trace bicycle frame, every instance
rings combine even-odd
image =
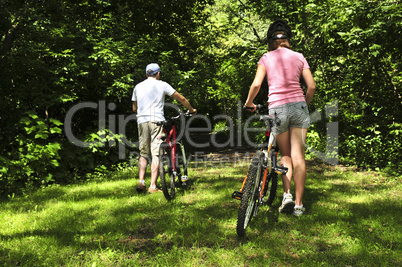
[[[177,141],[177,131],[176,126],[174,121],[171,122],[171,127],[169,130],[167,125],[164,125],[163,130],[165,134],[165,140],[169,146],[172,160],[172,169],[175,175],[183,176],[187,177],[187,161],[185,153],[184,145],[180,142]],[[183,161],[183,174],[179,173],[176,171],[180,170],[176,152],[177,144],[179,145],[182,153]]]
[[[247,227],[252,218],[256,216],[260,206],[272,204],[276,195],[278,174],[285,174],[289,168],[277,165],[277,158],[279,150],[275,137],[271,131],[273,124],[276,120],[276,117],[261,114],[258,119],[264,121],[266,128],[265,135],[265,139],[256,154],[253,158],[247,174],[243,182],[240,192],[236,191],[232,194],[232,198],[235,198],[241,201],[239,209],[236,231],[239,236],[244,236]],[[262,113],[264,108],[263,106],[259,105],[257,107],[257,113]]]
[[[264,170],[263,183],[260,196],[259,196],[261,199],[263,191],[265,187],[267,175],[271,172],[272,168],[272,166],[276,166],[276,159],[277,153],[278,155],[278,150],[276,146],[276,140],[274,136],[275,135],[271,135],[271,125],[273,118],[266,115],[261,115],[259,120],[264,120],[266,126],[265,139],[266,142],[263,143],[261,149],[265,155],[265,157],[268,161],[268,163],[272,163],[265,166]],[[243,182],[241,189],[240,190],[240,194],[243,191],[247,176],[246,176]],[[272,157],[272,152],[276,153],[275,154],[275,157]],[[271,159],[271,162],[268,160]]]
[[[265,139],[267,143],[266,147],[264,147],[264,143],[262,149],[268,164],[267,166],[264,166],[264,173],[261,191],[260,194],[259,199],[262,199],[263,197],[264,190],[266,185],[266,181],[268,173],[271,173],[273,166],[277,166],[277,157],[279,150],[276,144],[276,140],[275,135],[271,134],[271,130],[273,119],[272,117],[266,115],[260,116],[260,120],[264,120],[266,126]]]
[[[261,149],[265,155],[264,160],[265,165],[263,164],[264,171],[260,193],[259,198],[259,202],[261,203],[263,197],[265,187],[267,184],[267,178],[268,174],[272,172],[272,170],[279,174],[284,174],[287,172],[287,168],[277,165],[277,158],[279,150],[277,145],[275,136],[271,132],[272,124],[276,118],[268,115],[260,115],[260,120],[264,121],[266,130],[265,135],[265,142],[261,145]],[[243,181],[242,186],[240,190],[239,195],[233,195],[233,197],[237,199],[241,199],[241,195],[243,192],[247,177],[247,174]]]
[[[176,130],[176,126],[173,124],[169,132],[168,131],[165,127],[164,130],[164,131],[167,136],[166,140],[170,148],[171,155],[172,159],[172,165],[173,171],[176,171],[176,136],[177,132]]]

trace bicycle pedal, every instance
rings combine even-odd
[[[288,172],[288,168],[283,166],[277,166],[276,168],[275,166],[275,171],[279,174],[286,174]]]
[[[185,183],[189,178],[187,178],[189,177],[184,175],[182,176],[181,177],[181,182]]]
[[[234,193],[233,191],[232,198],[239,200],[243,199],[242,198],[242,193],[237,191],[235,191]]]

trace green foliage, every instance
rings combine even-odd
[[[291,42],[293,49],[303,53],[308,61],[317,84],[316,95],[311,106],[311,111],[324,110],[327,104],[338,100],[339,114],[330,121],[339,121],[339,155],[343,161],[369,168],[387,168],[400,171],[400,155],[402,110],[401,81],[401,53],[398,38],[402,33],[402,9],[400,3],[392,0],[376,1],[351,0],[293,1],[275,0],[244,1],[208,0],[174,1],[159,0],[153,1],[55,1],[20,1],[2,0],[0,4],[0,121],[0,174],[4,188],[21,187],[27,182],[33,185],[41,185],[55,181],[72,182],[82,173],[89,172],[99,167],[106,168],[119,163],[115,147],[93,145],[89,148],[79,148],[70,143],[61,132],[57,132],[67,113],[76,103],[105,101],[116,104],[115,110],[109,110],[111,115],[131,115],[130,97],[135,84],[145,79],[144,68],[149,62],[158,62],[162,68],[162,78],[187,97],[200,113],[212,117],[218,114],[227,114],[235,119],[239,100],[243,103],[253,80],[258,60],[267,49],[265,36],[269,23],[278,18],[287,19],[295,35]],[[98,113],[94,110],[85,110],[74,115],[73,132],[84,140],[106,144],[119,142],[113,134],[99,132]],[[326,124],[329,120],[316,121],[309,135],[309,143],[321,152],[326,146]],[[126,125],[125,139],[137,140],[135,122]],[[264,103],[267,98],[267,85],[264,84],[255,102]]]
[[[326,104],[339,101],[339,113],[336,119],[339,123],[339,153],[341,159],[352,164],[370,168],[382,168],[389,167],[401,171],[399,162],[401,161],[400,150],[401,136],[390,133],[390,128],[400,129],[399,123],[402,119],[402,96],[398,89],[401,85],[401,51],[396,42],[397,38],[402,32],[402,11],[400,2],[390,1],[337,1],[329,0],[317,2],[305,1],[247,1],[250,6],[255,7],[259,15],[272,21],[279,17],[288,21],[295,35],[291,42],[294,50],[302,52],[308,60],[317,85],[316,93],[311,106],[311,112],[325,109]],[[315,123],[308,141],[320,150],[326,147],[326,119]]]
[[[2,191],[6,191],[10,189],[9,187],[22,186],[20,187],[44,185],[54,181],[54,175],[55,171],[60,165],[60,158],[59,154],[61,147],[58,141],[62,132],[60,126],[63,124],[59,121],[54,119],[45,120],[41,118],[34,112],[29,112],[26,117],[22,118],[18,126],[23,129],[22,134],[17,135],[15,139],[15,150],[10,152],[7,158],[2,158],[4,165],[0,177]]]
[[[78,179],[82,179],[89,172],[104,172],[112,168],[119,159],[119,153],[118,146],[123,145],[122,136],[113,133],[108,130],[103,130],[96,133],[90,133],[84,141],[88,144],[86,147],[79,147],[67,142],[62,134],[62,128],[63,123],[54,119],[45,120],[33,112],[28,112],[26,117],[21,118],[19,125],[24,131],[16,137],[13,146],[15,150],[8,153],[7,157],[0,157],[0,160],[3,165],[0,171],[0,183],[1,193],[22,192],[24,187],[30,189],[35,187],[44,186],[55,183],[63,184],[75,182]]]
[[[400,172],[400,167],[402,148],[402,140],[401,136],[402,130],[401,124],[395,123],[382,130],[373,127],[364,131],[365,136],[359,135],[360,136],[350,135],[345,144],[345,161],[350,163],[378,170],[380,169],[387,168],[390,172],[395,173]],[[355,153],[359,156],[357,157],[350,153]]]
[[[99,169],[106,169],[118,163],[117,145],[122,139],[114,134],[99,132],[98,113],[92,109],[75,114],[72,127],[75,135],[91,143],[89,148],[79,148],[70,143],[63,134],[50,132],[53,126],[47,132],[45,126],[57,121],[64,121],[67,113],[75,104],[85,101],[97,102],[101,100],[116,104],[113,115],[131,114],[131,95],[134,85],[145,78],[144,67],[150,62],[157,62],[162,66],[164,78],[190,99],[193,93],[199,93],[198,86],[201,74],[197,74],[198,81],[194,81],[194,75],[196,53],[199,48],[201,37],[197,31],[198,27],[204,23],[206,15],[203,11],[209,1],[159,1],[155,2],[143,1],[120,1],[112,3],[108,1],[7,1],[0,1],[0,77],[0,95],[3,104],[0,108],[0,124],[1,132],[0,143],[2,180],[7,186],[17,188],[25,186],[28,182],[36,186],[53,182],[73,182],[83,173]],[[46,115],[45,123],[40,125],[43,119],[35,118],[36,121],[24,121],[29,129],[14,127],[27,112]],[[127,126],[128,139],[136,138],[136,127],[131,124]],[[13,141],[17,135],[18,142]]]

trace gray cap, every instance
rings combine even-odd
[[[148,64],[146,68],[146,74],[149,75],[154,75],[161,71],[159,65],[156,63],[150,63],[152,64]]]

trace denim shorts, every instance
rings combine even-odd
[[[295,103],[290,103],[282,105],[269,109],[269,115],[275,115],[276,118],[272,129],[271,129],[274,135],[278,135],[287,131],[292,127],[307,128],[310,126],[310,118],[308,108],[306,102],[293,102]]]

